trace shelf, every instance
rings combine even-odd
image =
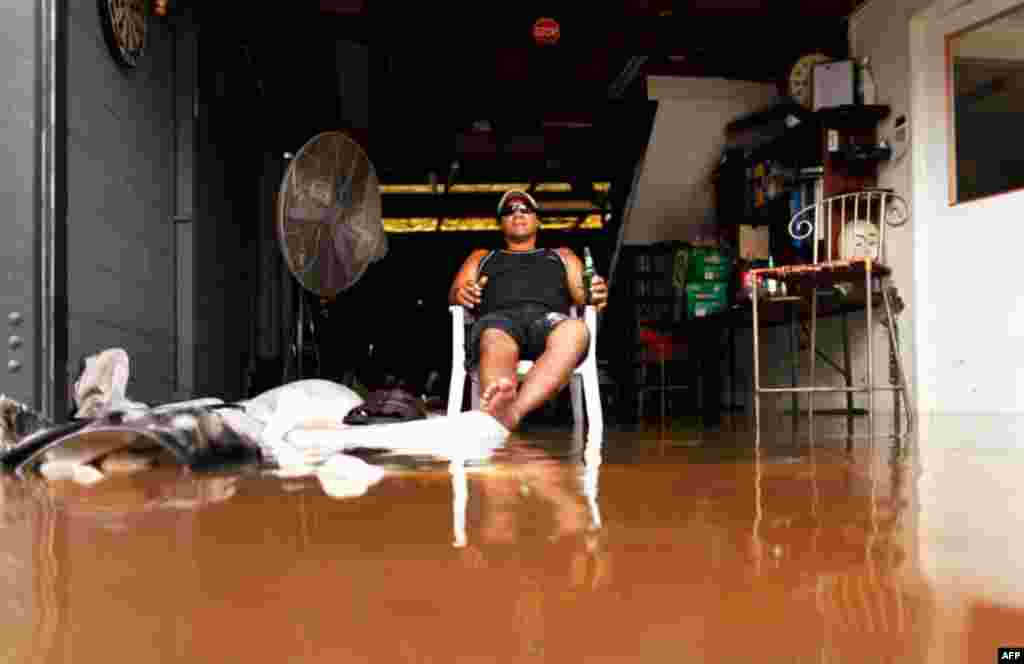
[[[725,126],[727,133],[736,133],[751,129],[768,125],[778,122],[785,122],[786,118],[791,115],[804,122],[813,114],[802,106],[795,103],[784,103],[772,107],[768,109],[743,116]]]
[[[856,127],[863,128],[872,128],[891,114],[891,107],[884,105],[849,105],[819,110],[815,114],[815,118],[823,127],[836,129]]]
[[[845,130],[874,128],[891,113],[891,107],[883,105],[852,105],[825,109],[797,116],[802,120],[800,124],[783,132],[779,135],[750,150],[750,159],[754,161],[769,159],[797,167],[821,166],[821,152],[823,148],[823,129]],[[738,120],[728,126],[727,133],[733,125],[743,128],[757,125],[754,118],[756,114]],[[774,118],[776,114],[790,115],[792,106],[784,105],[775,110],[763,112],[764,118]]]
[[[852,164],[873,164],[891,159],[892,153],[892,149],[887,147],[883,148],[873,145],[847,145],[842,147],[837,151],[829,153],[831,158],[839,161],[843,161]]]

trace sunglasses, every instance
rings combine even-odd
[[[525,214],[531,214],[535,211],[531,207],[523,204],[516,203],[502,209],[502,216],[511,216],[518,213]]]

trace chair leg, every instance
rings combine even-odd
[[[582,376],[578,373],[574,373],[570,379],[570,392],[574,424],[574,433],[579,433],[583,431],[585,424],[584,420],[585,416],[584,410]]]
[[[642,426],[643,422],[644,406],[644,399],[646,392],[648,378],[646,364],[641,363],[639,367],[640,377],[640,388],[636,390],[637,402],[637,424]]]
[[[447,412],[447,416],[452,416],[461,412],[464,395],[466,378],[466,371],[462,366],[456,367],[453,366],[449,389]]]
[[[475,371],[471,376],[471,384],[470,388],[471,392],[471,408],[474,412],[480,409],[480,387],[479,374]]]
[[[816,283],[812,282],[811,286],[812,290],[810,305],[810,315],[811,319],[810,323],[809,342],[809,379],[811,387],[816,387],[816,350],[817,320],[818,288]],[[813,430],[815,399],[815,392],[811,390],[808,394],[808,429],[811,436],[811,440],[813,440]]]
[[[865,271],[866,316],[867,352],[867,367],[868,409],[868,418],[869,438],[874,438],[875,393],[873,357],[874,336],[873,323],[873,300],[872,287],[873,275],[870,261],[866,261]]]
[[[581,372],[584,392],[588,429],[587,439],[589,443],[597,445],[602,444],[604,435],[603,416],[603,407],[600,396],[600,389],[598,373],[595,365],[590,365]]]
[[[755,275],[752,280],[752,328],[753,350],[753,387],[755,430],[755,444],[759,446],[760,440],[760,419],[761,391],[759,360],[759,327],[758,304],[758,279]]]
[[[846,388],[853,388],[852,364],[850,344],[849,325],[848,315],[845,308],[841,314],[841,337],[843,353],[843,370],[844,384]],[[846,402],[847,439],[851,440],[854,434],[854,407],[855,405],[853,392],[847,391],[845,396]]]
[[[904,367],[898,333],[889,292],[883,285],[883,299],[886,309],[886,313],[889,326],[890,341],[897,366],[901,391],[903,398],[905,412],[907,420],[908,433],[913,430],[913,422],[908,383]]]

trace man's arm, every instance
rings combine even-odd
[[[454,304],[467,305],[459,297],[460,290],[468,284],[475,282],[480,262],[487,253],[487,250],[479,249],[474,251],[467,257],[459,271],[455,277],[449,291],[449,304]]]
[[[567,273],[567,285],[574,303],[578,305],[585,305],[585,291],[583,285],[582,275],[583,267],[582,262],[571,249],[564,247],[556,248],[557,253],[561,256],[565,265]]]

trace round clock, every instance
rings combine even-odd
[[[104,35],[115,60],[126,67],[136,67],[144,49],[147,29],[148,0],[98,0]]]
[[[808,110],[812,110],[813,98],[813,72],[815,65],[831,62],[833,59],[821,53],[812,53],[800,57],[791,69],[787,80],[787,93],[798,103]]]

